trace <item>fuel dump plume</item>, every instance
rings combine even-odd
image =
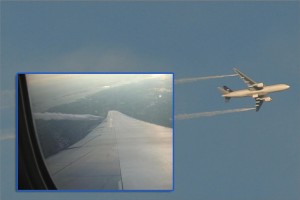
[[[211,117],[217,115],[227,114],[230,113],[243,112],[253,110],[256,108],[238,108],[240,109],[223,110],[219,111],[203,112],[194,113],[188,114],[180,114],[175,116],[175,120],[183,120],[196,118],[203,117]]]
[[[181,84],[193,82],[205,80],[212,79],[221,78],[228,77],[237,76],[237,74],[232,74],[230,75],[220,75],[212,76],[200,77],[184,78],[175,80],[175,84]]]
[[[0,137],[0,141],[9,140],[11,140],[15,139],[15,135],[1,135]]]

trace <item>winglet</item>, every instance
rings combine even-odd
[[[235,72],[240,71],[236,68],[233,68],[234,73]]]
[[[233,68],[233,70],[237,75],[241,75],[242,74],[239,69],[235,68]]]

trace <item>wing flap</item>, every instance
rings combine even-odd
[[[256,111],[257,113],[260,109],[260,108],[262,105],[264,101],[265,100],[263,100],[259,98],[255,98],[256,103],[255,107],[256,105]]]

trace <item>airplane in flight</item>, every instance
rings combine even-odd
[[[234,72],[245,82],[248,87],[248,89],[239,90],[235,91],[232,90],[226,86],[223,86],[223,88],[219,87],[218,88],[225,99],[225,102],[228,102],[231,98],[250,97],[254,98],[256,102],[256,112],[259,111],[259,110],[262,105],[264,101],[268,102],[272,101],[272,98],[268,96],[269,93],[283,91],[283,90],[287,90],[290,86],[286,84],[282,84],[268,85],[268,86],[263,83],[262,82],[258,83],[253,80],[240,71],[238,69],[234,68]]]

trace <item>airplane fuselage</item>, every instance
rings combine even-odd
[[[265,86],[260,90],[252,90],[246,89],[234,91],[227,94],[224,94],[221,96],[226,97],[231,97],[229,98],[236,97],[246,97],[248,96],[253,97],[257,95],[260,96],[266,95],[269,93],[282,91],[287,89],[291,86],[289,86],[286,84],[276,84],[274,85]]]

